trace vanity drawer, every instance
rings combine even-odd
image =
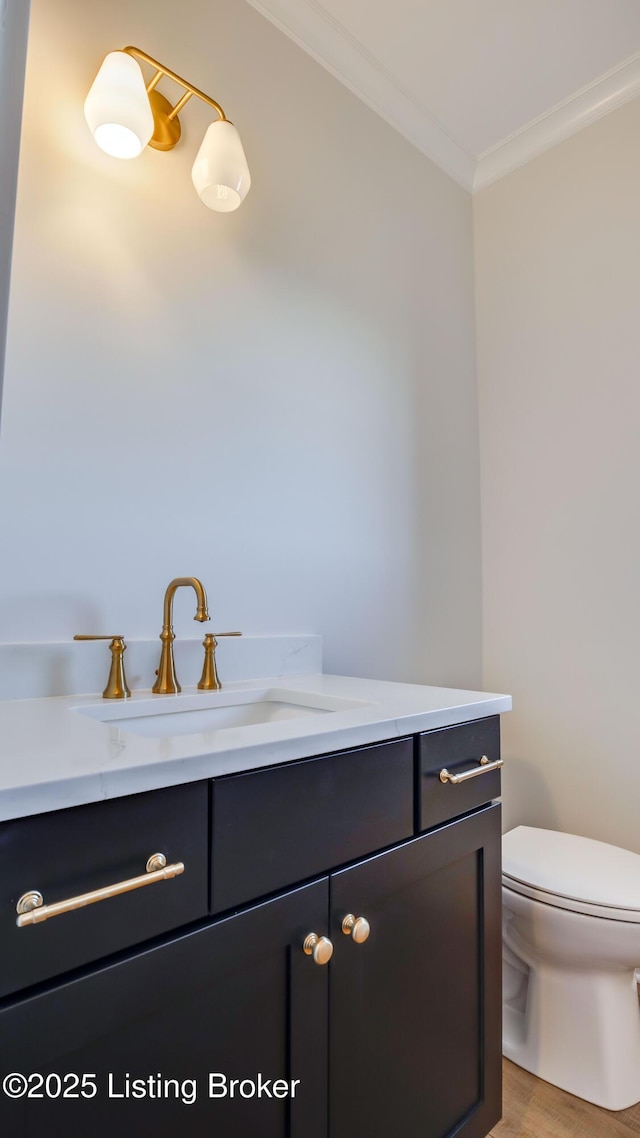
[[[200,782],[0,823],[0,997],[123,949],[206,915],[208,896],[208,783]],[[47,906],[146,874],[147,860],[155,853],[164,854],[168,866],[183,862],[184,873],[51,917],[42,923],[17,927],[16,905],[23,893],[40,891]]]
[[[439,773],[444,770],[453,775],[482,769],[480,761],[484,755],[492,763],[500,758],[500,734],[499,715],[424,733],[419,736],[418,829],[425,830],[482,805],[500,796],[501,792],[500,769],[487,771],[460,783],[442,782]]]
[[[413,740],[404,739],[215,780],[212,847],[212,912],[217,913],[307,879],[413,835]]]

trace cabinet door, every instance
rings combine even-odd
[[[380,1138],[396,1133],[411,1138],[485,1137],[501,1114],[501,936],[500,807],[492,806],[331,876],[331,938],[335,945],[330,984],[330,1138],[353,1138],[354,1133]],[[365,917],[371,925],[370,937],[360,945],[341,933],[342,919],[348,914]]]
[[[0,1013],[0,1079],[8,1072],[93,1075],[99,1091],[92,1100],[1,1099],[0,1132],[4,1138],[69,1138],[81,1135],[96,1138],[190,1138],[214,1133],[217,1138],[326,1138],[327,1024],[328,968],[317,966],[301,949],[308,932],[327,933],[328,883],[325,879],[146,951],[5,1008]],[[259,1073],[265,1079],[300,1080],[294,1098],[243,1097],[238,1087],[233,1098],[209,1098],[209,1072],[256,1083]],[[133,1079],[150,1080],[155,1097],[133,1098]],[[157,1097],[158,1078],[177,1081],[168,1087],[168,1097]],[[187,1104],[192,1088],[182,1080],[196,1079],[197,1101]],[[113,1092],[131,1097],[110,1097],[109,1074]],[[47,1084],[56,1092],[56,1079]]]

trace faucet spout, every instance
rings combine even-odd
[[[204,622],[210,619],[208,610],[206,593],[200,579],[193,577],[181,577],[171,581],[165,593],[163,616],[163,627],[160,636],[162,646],[160,662],[157,673],[157,679],[152,689],[154,694],[175,694],[180,692],[181,688],[176,678],[173,645],[175,638],[172,623],[173,601],[177,589],[184,586],[193,588],[196,594],[197,602],[197,609],[194,619],[200,622]]]
[[[193,619],[201,622],[210,620],[208,610],[206,593],[200,580],[194,577],[181,577],[171,581],[165,593],[163,623],[165,628],[172,626],[172,618],[173,600],[178,587],[192,587],[196,593],[197,601],[197,612]]]

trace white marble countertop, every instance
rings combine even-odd
[[[119,726],[90,717],[107,704],[98,695],[0,701],[0,821],[241,771],[381,741],[510,711],[511,697],[504,695],[319,674],[237,681],[223,685],[221,693],[200,693],[193,687],[174,697],[154,697],[148,692],[136,692],[126,703],[110,704],[106,714],[120,717]],[[162,699],[175,701],[175,710],[191,708],[198,699],[206,698],[207,707],[233,693],[253,693],[256,699],[273,689],[322,698],[330,705],[332,699],[359,701],[353,708],[271,722],[155,738],[128,731],[123,719],[147,705],[154,712],[153,702]]]

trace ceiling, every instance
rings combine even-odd
[[[477,191],[640,92],[640,0],[394,0],[393,6],[378,0],[248,0],[252,4],[466,188]]]

